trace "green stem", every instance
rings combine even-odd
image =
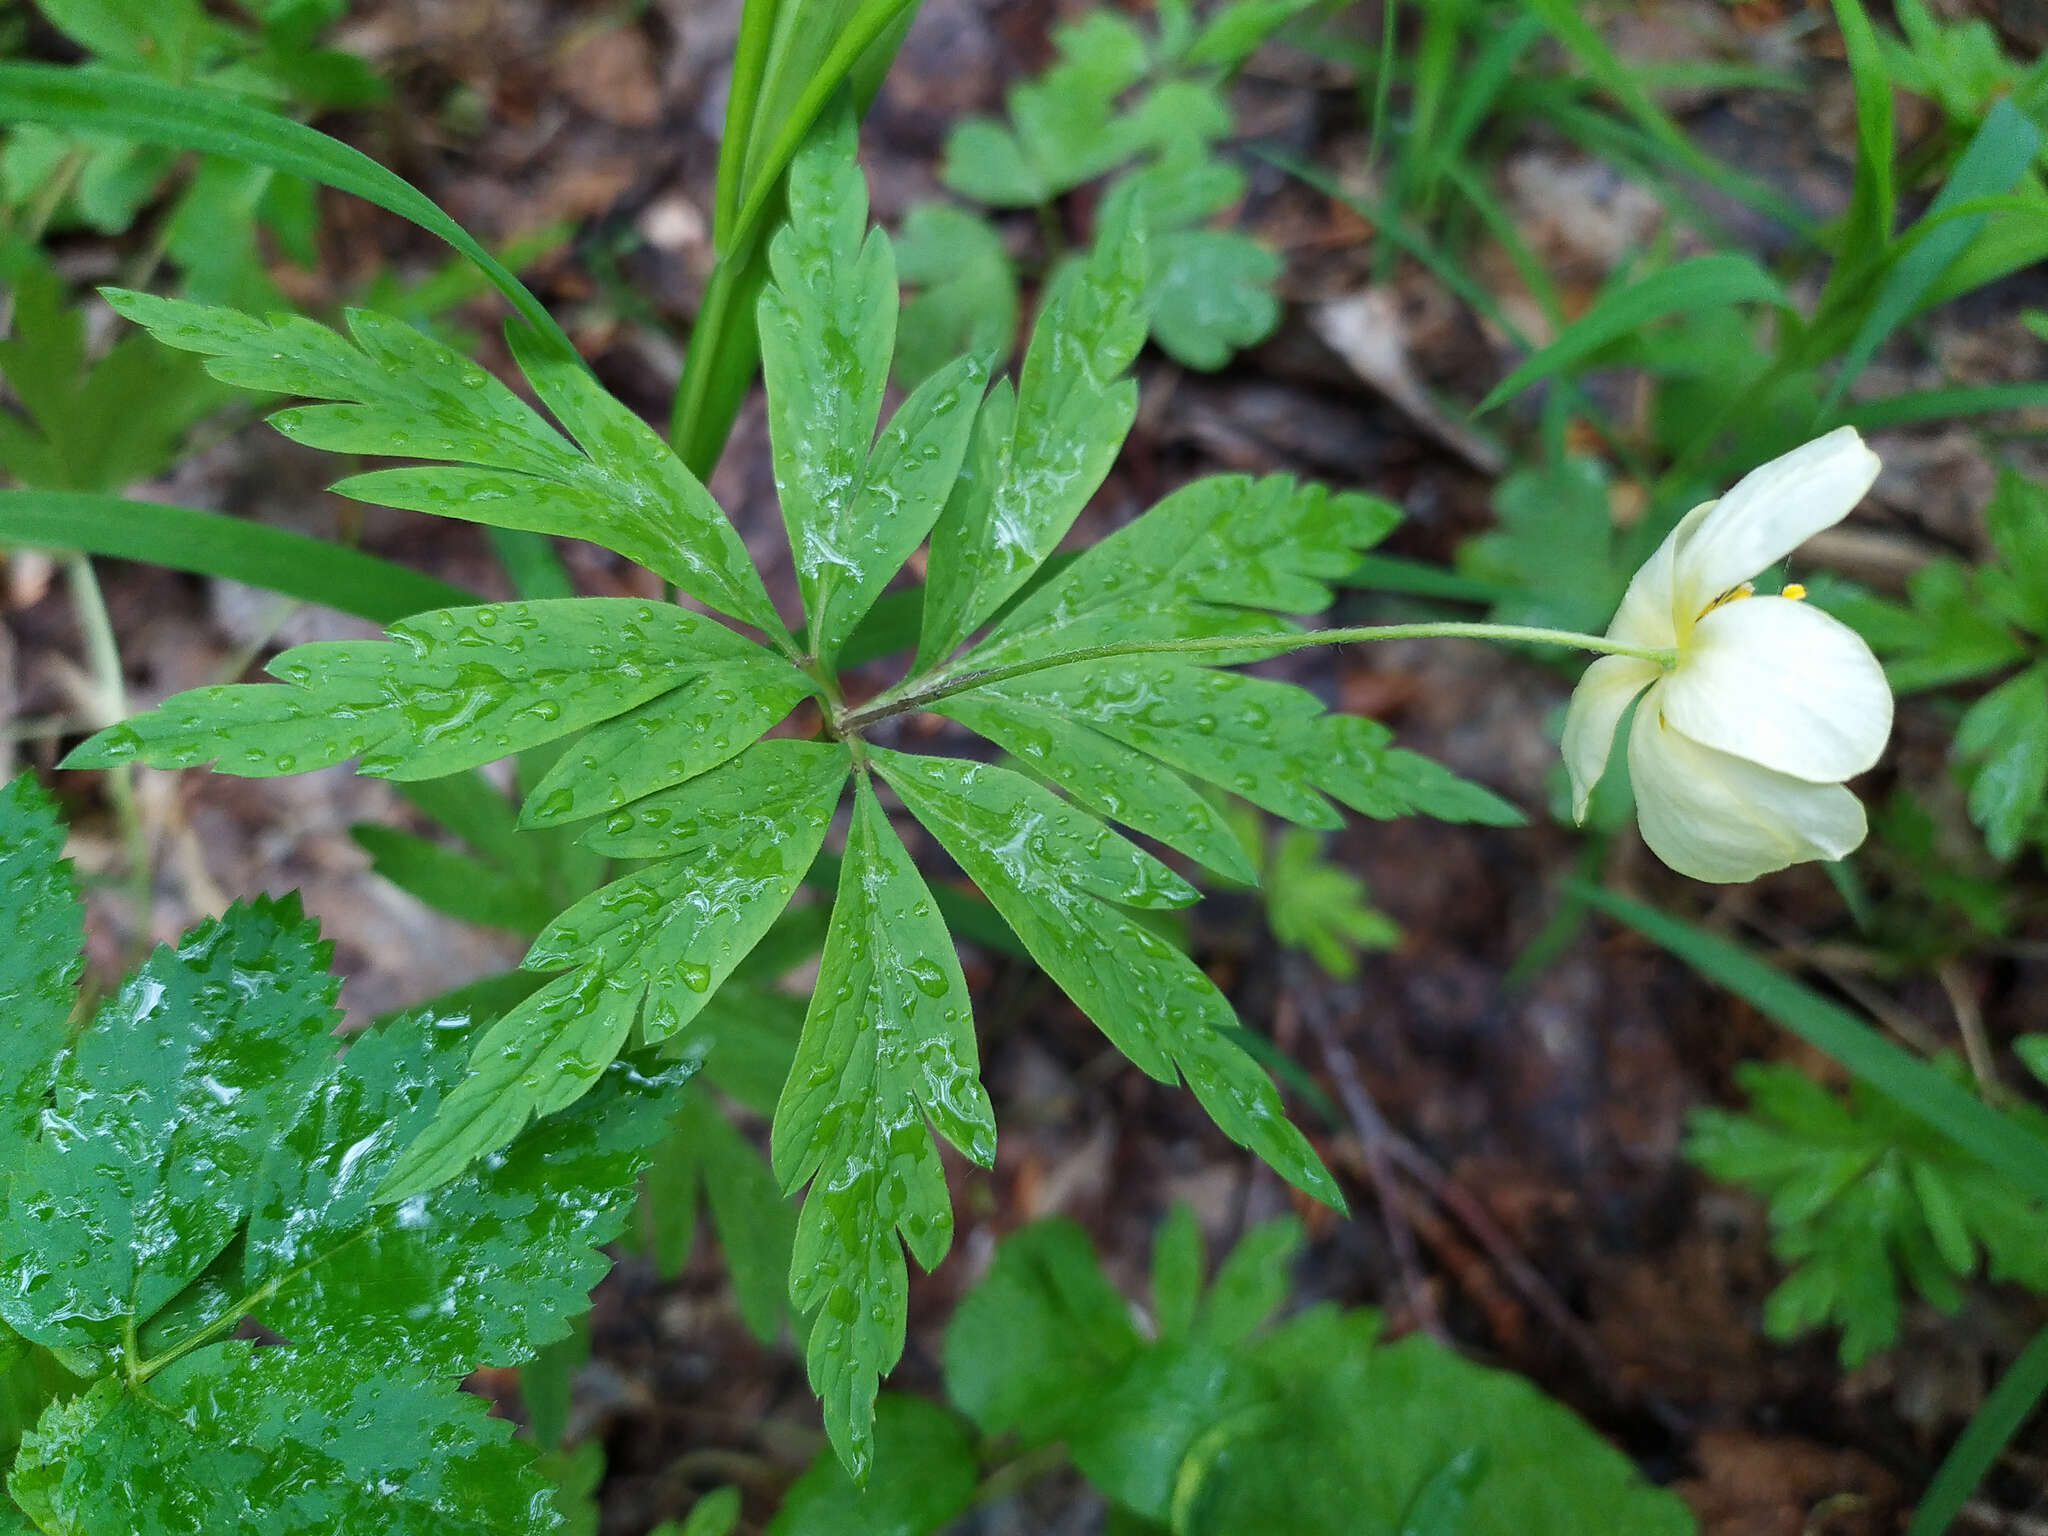
[[[717,453],[705,454],[684,441],[705,408],[712,381],[712,364],[717,355],[733,298],[735,262],[720,256],[712,269],[685,351],[683,373],[672,406],[671,441],[693,475],[705,480],[716,463]]]
[[[91,712],[95,728],[106,728],[128,716],[124,674],[111,621],[90,556],[76,554],[65,562],[76,620],[83,636],[94,689]],[[152,875],[149,842],[135,794],[133,764],[118,764],[106,771],[105,783],[128,854],[130,891],[135,926],[134,947],[138,953],[147,947],[150,933]]]
[[[841,733],[856,732],[882,719],[924,708],[943,698],[1024,675],[1069,664],[1127,656],[1163,654],[1226,654],[1239,657],[1250,650],[1275,655],[1312,646],[1440,637],[1452,637],[1549,644],[1638,658],[1668,669],[1676,664],[1676,648],[1641,647],[1581,632],[1529,626],[1457,621],[1427,621],[1263,635],[1240,635],[1123,642],[1059,651],[1015,663],[937,676],[900,685],[839,719]]]
[[[273,1279],[244,1296],[211,1322],[155,1357],[131,1361],[128,1372],[131,1383],[139,1386],[177,1360],[235,1328],[243,1318],[250,1316],[276,1293],[279,1281]]]

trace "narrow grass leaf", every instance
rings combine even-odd
[[[1484,414],[1537,381],[1566,372],[1610,344],[1660,319],[1738,304],[1759,302],[1788,308],[1789,301],[1780,283],[1747,255],[1728,252],[1687,259],[1605,296],[1554,340],[1525,361],[1487,395],[1474,414]]]
[[[0,63],[0,122],[33,123],[215,155],[264,166],[351,193],[414,222],[472,260],[530,325],[538,329],[563,356],[574,357],[576,351],[538,299],[469,233],[415,187],[364,154],[315,129],[245,103],[219,91],[170,84],[127,72],[33,63]]]
[[[0,544],[69,551],[144,562],[194,574],[237,581],[384,624],[424,611],[474,601],[472,593],[360,551],[259,523],[207,511],[105,495],[0,488]]]
[[[1570,891],[1664,947],[1711,980],[1723,985],[1873,1087],[2003,1172],[2017,1186],[2040,1198],[2048,1198],[2048,1145],[1881,1036],[1853,1016],[1722,937],[1628,897],[1582,882],[1571,882]]]

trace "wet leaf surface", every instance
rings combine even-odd
[[[1014,392],[999,381],[979,412],[958,483],[931,533],[924,622],[917,655],[920,668],[942,659],[1014,594],[1063,538],[1108,472],[1136,414],[1136,384],[1124,376],[1144,339],[1143,289],[1145,255],[1142,243],[1105,237],[1097,253],[1071,270],[1036,322]]]
[[[587,1115],[550,1120],[433,1194],[379,1204],[374,1192],[462,1072],[469,1019],[417,1012],[342,1048],[326,945],[292,899],[239,904],[151,956],[58,1058],[47,1104],[33,1121],[0,1126],[0,1303],[7,1369],[42,1369],[22,1341],[51,1348],[75,1372],[102,1372],[89,1386],[53,1377],[7,1481],[12,1504],[48,1532],[280,1533],[310,1529],[540,1533],[560,1526],[527,1452],[456,1383],[480,1363],[515,1363],[562,1335],[609,1264],[599,1247],[619,1232],[687,1066],[648,1076],[621,1062],[602,1073]],[[42,966],[25,998],[51,1009],[76,960],[60,959],[56,931],[72,918],[68,872],[52,864],[41,882],[15,878],[0,886],[0,925],[23,934],[38,915],[51,927],[18,952]],[[51,807],[13,788],[1,810],[0,858],[25,847],[54,854],[58,829]],[[222,1342],[247,1318],[260,1322],[272,1343]]]
[[[69,1036],[68,1021],[83,963],[83,911],[69,864],[62,860],[63,833],[50,798],[25,774],[0,789],[0,1019],[0,1113],[6,1116],[0,1137],[29,1136],[61,1049]]]
[[[209,356],[213,376],[246,389],[340,403],[288,408],[272,417],[273,426],[298,442],[330,451],[458,460],[461,466],[377,471],[346,480],[338,489],[361,500],[524,530],[590,539],[644,565],[712,607],[779,634],[779,621],[740,538],[711,497],[652,430],[601,389],[577,363],[557,356],[520,327],[510,331],[513,348],[536,391],[578,441],[574,446],[484,368],[402,322],[361,309],[349,312],[350,338],[298,316],[268,319],[137,293],[114,293],[116,308],[168,346]]]
[[[723,664],[761,667],[758,677],[792,678],[798,675],[714,620],[670,605],[619,598],[573,598],[434,611],[393,626],[391,642],[317,642],[281,652],[267,667],[288,686],[239,684],[197,689],[171,697],[158,709],[100,732],[70,755],[70,767],[106,766],[131,760],[176,769],[211,762],[217,771],[259,776],[302,772],[361,756],[360,771],[400,779],[432,778],[471,768],[611,719]],[[758,696],[741,684],[692,699],[698,719],[727,707],[742,714]],[[540,805],[551,809],[568,793],[556,785]]]
[[[1305,1138],[1287,1119],[1272,1081],[1228,1036],[1238,1025],[1227,999],[1188,957],[1124,910],[1183,906],[1197,894],[1181,878],[1097,821],[1019,774],[992,766],[876,751],[876,765],[914,814],[990,898],[1042,967],[1135,1065],[1165,1083],[1183,1077],[1220,1128],[1305,1192],[1341,1208],[1337,1186]]]
[[[966,985],[950,934],[864,775],[859,781],[840,883],[809,1014],[774,1120],[771,1159],[784,1189],[810,1184],[799,1220],[790,1274],[790,1298],[799,1311],[814,1313],[806,1359],[833,1443],[855,1480],[864,1482],[874,1454],[873,1413],[878,1379],[901,1355],[907,1312],[907,1270],[898,1235],[927,1270],[936,1266],[950,1247],[954,1218],[933,1131],[978,1163],[988,1165],[996,1153],[994,1116],[978,1076],[977,1051]]]

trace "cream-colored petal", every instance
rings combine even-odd
[[[1587,669],[1570,699],[1563,728],[1562,753],[1572,787],[1574,819],[1583,823],[1591,793],[1605,771],[1615,731],[1629,704],[1661,675],[1657,664],[1633,657],[1610,655],[1595,660]]]
[[[1893,698],[1881,667],[1862,638],[1834,617],[1806,604],[1779,597],[1755,597],[1728,603],[1708,614],[1695,627],[1659,699],[1667,723],[1705,745],[1813,783],[1839,782],[1869,769],[1881,755],[1892,725]]]
[[[1674,621],[1674,565],[1677,548],[1715,504],[1707,503],[1695,508],[1665,539],[1634,575],[1607,633],[1607,637],[1626,644],[1648,648],[1675,647],[1679,632]]]
[[[1878,475],[1879,461],[1853,428],[1841,427],[1770,462],[1746,475],[1677,546],[1673,583],[1680,614],[1680,632],[1721,594],[1760,573],[1820,531],[1840,521],[1860,501]]]
[[[1674,870],[1701,881],[1738,883],[1798,862],[1841,859],[1863,842],[1868,827],[1861,802],[1842,785],[1814,785],[1700,744],[1668,724],[1647,707],[1639,711],[1631,732],[1628,758],[1642,836],[1653,852]]]

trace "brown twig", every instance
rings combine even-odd
[[[2004,1104],[2009,1096],[1998,1074],[1995,1058],[1972,980],[1955,959],[1947,959],[1937,967],[1937,977],[1953,1011],[1967,1060],[1984,1099],[1995,1107]]]
[[[1294,1010],[1315,1036],[1359,1140],[1385,1229],[1401,1275],[1404,1294],[1420,1329],[1441,1340],[1448,1336],[1422,1269],[1414,1235],[1389,1161],[1388,1144],[1393,1135],[1360,1077],[1356,1063],[1340,1039],[1319,998],[1309,989],[1297,985],[1297,961],[1288,957],[1288,983],[1280,996],[1279,1007]]]
[[[1396,1168],[1414,1181],[1429,1198],[1451,1215],[1471,1236],[1523,1300],[1566,1343],[1610,1398],[1630,1397],[1617,1386],[1604,1346],[1520,1250],[1481,1200],[1445,1172],[1423,1149],[1387,1124],[1362,1081],[1355,1059],[1342,1041],[1327,1009],[1311,988],[1297,985],[1298,973],[1291,970],[1288,996],[1317,1040],[1364,1151],[1391,1237],[1398,1229],[1409,1246],[1402,1270],[1411,1295],[1422,1294],[1411,1230],[1393,1177]],[[1642,1405],[1674,1433],[1686,1429],[1676,1413],[1660,1402],[1646,1399]],[[1397,1258],[1401,1258],[1401,1240],[1395,1240]]]

